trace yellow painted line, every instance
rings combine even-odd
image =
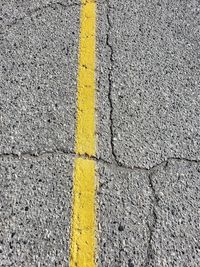
[[[95,205],[95,191],[96,187],[95,176],[95,161],[89,158],[91,156],[95,156],[96,151],[95,128],[95,47],[96,15],[96,4],[95,0],[81,0],[80,34],[79,53],[78,85],[77,108],[77,118],[76,137],[75,150],[77,157],[74,162],[73,193],[73,207],[72,212],[71,235],[70,260],[70,267],[96,267],[95,258],[96,240],[95,236],[96,230]],[[89,156],[88,158],[80,157],[85,155]]]
[[[77,116],[77,122],[76,145],[76,153],[81,155],[86,154],[90,156],[95,154],[95,38],[96,6],[95,0],[82,0],[81,16],[80,23],[80,33],[79,62],[78,85],[78,94],[77,105],[78,109]]]
[[[95,197],[95,162],[92,160],[78,158],[75,160],[74,179],[74,183],[73,196],[74,200],[73,209],[72,235],[71,244],[71,248],[70,267],[95,267],[95,246],[96,248],[95,239],[95,207],[94,203]]]

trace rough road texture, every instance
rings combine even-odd
[[[124,1],[113,0],[111,1],[98,1],[97,18],[97,125],[98,149],[96,160],[98,167],[99,187],[97,193],[97,217],[98,242],[97,261],[99,267],[196,267],[200,265],[200,229],[199,224],[200,196],[200,143],[199,46],[199,1],[158,1],[136,0]],[[76,87],[80,1],[66,1],[1,1],[1,45],[0,49],[2,69],[0,91],[0,197],[1,204],[0,217],[0,266],[68,266],[73,161],[74,157],[74,136],[76,105]]]
[[[1,134],[0,153],[14,153],[60,149],[72,150],[74,142],[74,132],[76,105],[76,81],[78,49],[79,6],[71,6],[67,9],[59,5],[50,6],[36,9],[31,16],[26,16],[19,20],[11,26],[4,25],[4,31],[2,35],[1,52],[2,75],[0,104],[1,110]],[[7,9],[3,5],[3,11]]]
[[[1,266],[68,266],[68,260],[69,237],[70,221],[71,192],[72,184],[72,158],[71,160],[63,154],[56,154],[52,155],[50,154],[34,158],[30,156],[26,156],[20,159],[11,157],[0,158],[0,174],[1,182],[0,195],[1,207],[0,226],[1,232],[0,236],[1,242],[1,251],[0,258]]]

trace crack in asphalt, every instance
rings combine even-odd
[[[115,152],[114,141],[113,122],[113,110],[112,91],[112,79],[113,63],[114,61],[113,57],[114,51],[109,39],[112,26],[111,19],[110,20],[111,12],[111,7],[109,1],[107,1],[107,15],[106,13],[108,27],[107,31],[106,40],[106,44],[109,49],[110,53],[109,57],[110,65],[108,75],[108,82],[109,88],[108,97],[110,108],[110,112],[109,116],[110,120],[110,132],[111,136],[110,138],[111,150],[112,156],[117,164],[120,165],[122,164],[118,161],[117,156]]]
[[[6,158],[11,157],[21,159],[28,157],[35,158],[47,155],[62,154],[71,157],[76,158],[80,158],[92,160],[103,164],[108,166],[112,166],[118,169],[120,169],[126,171],[130,171],[130,172],[139,170],[145,172],[150,173],[155,170],[159,167],[163,165],[167,165],[170,161],[181,161],[191,163],[195,163],[200,164],[200,160],[177,157],[170,157],[156,164],[149,168],[142,167],[138,166],[128,166],[121,163],[119,164],[115,161],[109,161],[99,157],[87,155],[88,154],[78,154],[71,150],[69,150],[62,148],[57,149],[30,151],[9,152],[2,153],[0,154],[0,158]]]
[[[151,263],[154,264],[154,259],[155,253],[152,246],[153,238],[153,234],[156,228],[157,223],[158,219],[156,211],[156,207],[158,206],[159,198],[156,192],[156,190],[153,183],[153,172],[150,172],[148,176],[149,182],[149,188],[150,188],[152,193],[151,197],[152,197],[151,201],[151,205],[149,217],[147,222],[146,223],[149,233],[149,237],[148,242],[145,263],[144,262],[144,267],[146,267],[150,266]]]
[[[128,166],[124,164],[119,160],[115,151],[114,138],[114,132],[113,127],[114,123],[113,114],[113,106],[112,93],[113,89],[112,80],[112,73],[114,69],[114,50],[111,42],[110,41],[110,35],[112,27],[111,16],[111,10],[112,8],[109,1],[106,2],[107,6],[107,15],[106,13],[108,27],[106,37],[106,45],[109,49],[109,62],[110,64],[108,74],[108,88],[109,86],[108,94],[108,98],[110,109],[109,119],[110,123],[110,141],[112,160],[112,164],[117,166],[118,167],[125,168],[128,170],[138,169],[145,170],[149,170],[146,168],[141,168],[136,166],[132,167],[133,166]]]
[[[76,155],[71,151],[63,149],[51,149],[53,150],[49,150],[33,151],[26,151],[20,152],[22,151],[17,152],[3,153],[0,154],[0,159],[3,158],[15,158],[19,159],[30,158],[38,158],[44,156],[52,155],[56,154],[71,155],[71,156]]]

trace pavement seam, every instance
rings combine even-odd
[[[126,171],[131,171],[129,172],[138,171],[143,171],[149,173],[155,170],[161,166],[164,165],[166,166],[169,162],[174,160],[175,161],[182,162],[195,163],[200,164],[200,160],[184,158],[174,157],[170,157],[163,161],[149,168],[147,168],[136,166],[128,166],[123,164],[119,164],[115,161],[108,161],[102,158],[94,156],[91,156],[87,154],[79,154],[69,150],[63,149],[56,149],[54,150],[34,151],[30,151],[5,153],[1,153],[0,155],[0,159],[3,158],[13,157],[14,158],[22,159],[27,157],[36,158],[40,157],[44,155],[49,155],[60,154],[74,158],[80,158],[84,159],[93,160],[109,167],[112,167]]]

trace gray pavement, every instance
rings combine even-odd
[[[100,181],[98,198],[99,206],[99,266],[109,266],[113,267],[118,266],[142,266],[147,257],[147,248],[149,244],[149,229],[147,224],[150,219],[151,215],[152,191],[149,185],[148,173],[138,170],[130,172],[129,170],[107,166],[100,165],[99,171]]]
[[[70,205],[72,182],[72,159],[70,159],[63,154],[48,154],[38,157],[26,156],[22,158],[14,158],[10,156],[0,158],[0,177],[1,181],[0,194],[1,209],[0,224],[0,252],[0,266],[22,266],[26,267],[35,266],[68,266],[70,220],[71,214]]]
[[[200,266],[200,250],[199,246],[200,236],[199,228],[200,204],[200,196],[199,192],[200,182],[199,176],[200,172],[200,164],[194,162],[190,162],[186,160],[171,160],[168,163],[158,167],[151,175],[152,183],[155,191],[154,214],[155,223],[154,224],[154,229],[152,229],[152,242],[149,251],[149,256],[151,260],[151,266]]]
[[[69,8],[58,5],[50,5],[47,7],[35,9],[30,16],[29,12],[22,20],[18,20],[10,26],[6,25],[6,19],[2,37],[1,49],[2,75],[0,104],[1,108],[1,132],[0,153],[16,153],[33,152],[51,150],[73,150],[76,103],[76,82],[78,50],[79,7],[75,5],[70,6]],[[26,11],[29,7],[28,3],[23,5],[18,9]],[[7,9],[3,5],[3,11]],[[6,11],[3,18],[10,15],[5,16]]]
[[[97,257],[98,267],[195,267],[200,266],[200,228],[199,224],[200,196],[200,142],[199,37],[200,7],[198,1],[158,1],[136,0],[124,1],[113,0],[111,1],[98,1],[97,18],[97,99],[96,103],[98,148],[97,155],[97,174],[99,178],[99,187],[97,191],[97,236],[98,242]],[[0,52],[2,67],[0,89],[0,196],[1,203],[0,218],[0,266],[34,266],[68,266],[69,258],[70,221],[76,104],[76,80],[77,74],[80,1],[4,1],[0,2],[2,19]]]

